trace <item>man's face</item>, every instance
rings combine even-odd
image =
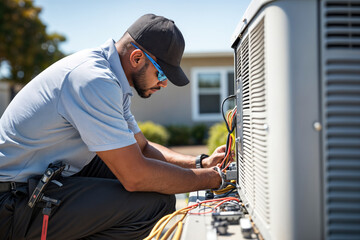
[[[152,94],[161,89],[161,87],[166,87],[167,85],[167,80],[160,82],[157,78],[157,71],[155,67],[148,61],[146,61],[145,64],[139,71],[132,74],[133,85],[139,96],[143,98],[149,98]]]

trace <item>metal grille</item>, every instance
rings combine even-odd
[[[331,239],[360,239],[360,61],[328,60],[326,64],[326,103],[325,110],[327,124],[326,125],[326,170],[327,180],[326,192],[328,233]],[[357,238],[346,238],[357,235]]]
[[[327,48],[334,49],[360,49],[360,1],[356,0],[348,1],[338,1],[328,0],[325,4],[325,12],[326,38],[325,43]]]
[[[267,134],[266,111],[265,80],[265,58],[264,27],[264,18],[253,30],[250,34],[250,84],[251,106],[252,141],[252,156],[254,164],[254,190],[255,194],[254,209],[267,224],[270,224],[269,213],[270,209],[269,204],[267,154]]]
[[[250,90],[249,67],[249,40],[248,35],[242,43],[240,47],[241,49],[241,65],[242,95],[242,117],[243,115],[242,123],[243,129],[242,133],[243,145],[243,154],[240,165],[240,178],[243,192],[246,196],[248,201],[252,203],[254,196],[253,187],[254,183],[253,176],[253,165],[251,145],[251,129],[250,106]]]
[[[239,49],[236,52],[236,67],[235,65],[236,69],[236,79],[239,79],[241,76],[241,48],[237,48]]]
[[[324,1],[322,12],[324,32],[323,47],[324,85],[324,113],[325,127],[324,131],[325,161],[325,196],[326,206],[325,210],[326,218],[325,222],[327,239],[333,240],[360,239],[360,43],[360,1]],[[339,51],[350,47],[353,51]]]
[[[268,184],[267,147],[267,138],[265,86],[265,70],[264,19],[262,19],[257,25],[242,41],[237,53],[237,63],[242,66],[235,66],[240,69],[242,93],[242,136],[243,144],[242,155],[239,159],[239,183],[249,205],[258,218],[262,219],[264,223],[270,224],[270,216]]]

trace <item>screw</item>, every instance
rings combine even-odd
[[[322,130],[322,126],[321,123],[317,122],[316,121],[313,125],[314,129],[317,131],[321,131]]]
[[[268,124],[264,124],[263,127],[263,128],[267,133],[269,131],[269,127]]]

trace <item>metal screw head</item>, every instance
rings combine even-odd
[[[322,130],[322,126],[320,122],[315,122],[313,125],[314,129],[317,131],[321,131]]]

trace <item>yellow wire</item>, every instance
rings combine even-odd
[[[160,224],[164,222],[167,218],[171,216],[171,214],[167,214],[169,215],[166,215],[159,220],[153,228],[151,232],[150,231],[150,235],[153,234]]]
[[[184,223],[180,222],[179,221],[177,229],[172,239],[173,240],[180,240],[180,239],[182,232],[183,224]]]
[[[173,217],[177,215],[182,214],[186,215],[188,211],[192,210],[194,208],[188,208],[186,207],[179,210],[178,210],[171,214],[169,214],[160,219],[156,225],[155,225],[150,233],[144,240],[151,240],[156,234],[156,238],[157,240],[159,239],[161,234],[165,227]]]
[[[157,222],[150,233],[144,240],[151,240],[156,234],[156,240],[163,240],[167,239],[172,233],[175,229],[176,227],[177,229],[172,239],[177,240],[179,240],[182,232],[183,224],[183,219],[187,216],[188,212],[196,208],[201,206],[205,206],[210,208],[214,208],[210,205],[206,204],[202,203],[202,204],[193,205],[192,207],[186,207],[176,211],[174,213],[166,215]],[[181,214],[183,215],[180,220],[179,220],[168,230],[166,232],[161,239],[160,238],[160,236],[163,231],[165,227],[173,217]]]
[[[218,195],[225,193],[235,188],[234,186],[230,185],[229,184],[226,188],[216,191],[211,191],[214,193]],[[236,180],[232,180],[229,182],[234,183],[236,182]]]
[[[185,218],[186,214],[183,214],[182,218],[181,219],[177,221],[177,223],[172,226],[164,235],[161,239],[162,240],[163,240],[167,239],[178,225],[178,223],[183,222],[181,221]]]

